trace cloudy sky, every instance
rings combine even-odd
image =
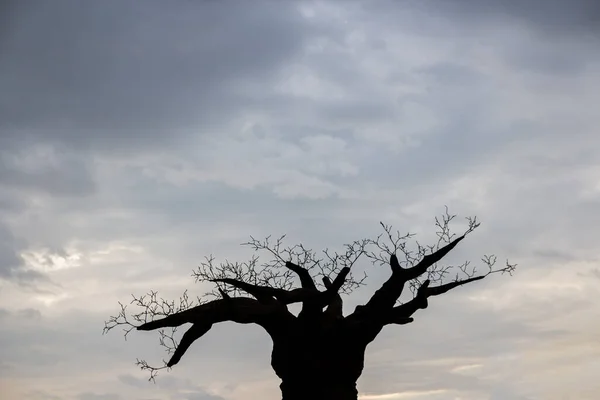
[[[520,264],[515,277],[495,276],[437,299],[408,326],[386,328],[369,349],[359,388],[364,400],[525,400],[597,399],[600,392],[600,276],[598,246],[600,227],[600,72],[600,6],[594,1],[531,0],[331,1],[74,1],[29,2],[4,0],[0,12],[0,391],[6,400],[151,400],[279,399],[278,381],[269,366],[270,342],[257,326],[217,325],[172,371],[160,374],[155,385],[134,364],[136,356],[160,363],[162,356],[155,333],[133,333],[126,343],[118,331],[101,336],[105,318],[117,311],[117,302],[154,288],[167,297],[176,297],[187,287],[194,296],[205,292],[189,275],[205,255],[244,261],[251,251],[238,245],[249,237],[288,234],[289,243],[302,242],[318,250],[379,233],[379,220],[428,239],[435,231],[433,220],[447,206],[460,216],[477,215],[484,224],[454,254],[476,262],[487,252]],[[371,285],[347,299],[348,308],[364,299],[389,272],[365,263]]]

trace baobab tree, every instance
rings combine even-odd
[[[427,308],[430,298],[443,294],[453,289],[497,273],[512,273],[516,266],[507,263],[496,268],[496,256],[484,256],[485,273],[479,274],[466,262],[459,265],[442,265],[441,260],[479,225],[476,218],[467,218],[466,228],[460,236],[450,232],[450,222],[455,218],[447,210],[443,216],[435,219],[438,240],[435,244],[424,246],[417,242],[408,246],[413,234],[403,234],[382,223],[383,233],[374,239],[363,239],[345,245],[342,253],[324,250],[321,255],[301,245],[283,247],[284,236],[272,242],[269,236],[262,241],[253,238],[245,244],[255,251],[249,262],[216,262],[212,256],[206,258],[194,273],[196,280],[214,284],[214,290],[192,302],[185,291],[178,303],[158,298],[156,291],[133,299],[130,305],[138,307],[138,312],[129,313],[128,306],[121,304],[121,311],[105,323],[105,333],[118,326],[123,326],[126,335],[132,330],[144,331],[159,330],[161,345],[165,347],[171,358],[160,366],[152,366],[142,359],[136,362],[144,370],[148,370],[152,381],[159,370],[176,366],[192,343],[207,333],[214,324],[228,321],[243,324],[256,324],[263,328],[272,339],[271,365],[280,380],[283,400],[357,400],[356,382],[362,373],[366,348],[386,325],[401,325],[412,323],[418,310]],[[344,316],[342,296],[364,284],[366,274],[359,278],[353,274],[352,267],[364,257],[376,265],[388,265],[391,271],[390,276],[365,304],[357,306],[352,313]],[[179,340],[175,339],[177,328],[187,324],[192,324]],[[268,262],[259,262],[259,253],[268,253]],[[406,286],[409,300],[399,303]],[[295,314],[287,307],[295,303],[299,309]]]

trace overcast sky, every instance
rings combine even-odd
[[[495,276],[438,298],[408,326],[386,328],[369,349],[359,390],[364,400],[534,400],[597,399],[600,388],[600,274],[598,253],[600,224],[600,2],[577,0],[288,1],[32,1],[4,0],[0,10],[0,391],[6,400],[210,400],[280,399],[279,382],[271,369],[269,337],[255,326],[219,325],[193,346],[179,365],[150,384],[134,364],[136,357],[158,362],[163,358],[155,333],[133,332],[126,343],[118,331],[102,337],[103,321],[131,296],[154,288],[167,297],[176,297],[187,287],[194,296],[205,292],[189,275],[206,254],[242,261],[252,254],[238,244],[253,236],[288,234],[289,243],[302,242],[318,250],[379,233],[378,221],[430,238],[435,230],[433,218],[447,206],[461,217],[476,214],[484,224],[461,245],[454,257],[471,259],[474,266],[485,253],[520,264],[515,276]],[[364,299],[389,273],[364,261],[371,286],[347,300],[348,307]]]

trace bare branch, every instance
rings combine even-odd
[[[167,364],[167,367],[170,368],[178,363],[184,354],[194,341],[200,338],[210,330],[212,326],[212,323],[194,323],[191,328],[186,331],[183,336],[173,355]]]
[[[167,362],[163,360],[163,366],[159,367],[155,367],[148,364],[145,360],[141,359],[136,359],[136,365],[139,366],[142,371],[149,371],[150,375],[148,381],[155,383],[155,378],[157,377],[160,370],[168,369],[167,364]]]
[[[182,325],[186,323],[209,322],[214,324],[219,322],[230,321],[244,324],[249,323],[256,323],[260,325],[265,325],[274,314],[281,313],[283,309],[275,304],[268,306],[260,303],[254,299],[242,297],[235,297],[237,298],[214,300],[200,305],[181,312],[174,313],[158,320],[149,321],[137,327],[137,330],[146,331],[169,327],[173,327]]]
[[[204,304],[201,300],[194,301],[190,300],[186,290],[180,298],[178,304],[173,301],[169,301],[158,297],[158,292],[152,291],[145,295],[137,297],[133,296],[129,305],[124,305],[119,303],[121,310],[116,316],[111,316],[105,324],[103,335],[118,326],[122,326],[125,333],[125,340],[130,331],[135,329],[144,323],[176,313],[185,311],[197,305]],[[175,338],[177,331],[177,327],[169,327],[169,329],[159,329],[159,344],[166,350],[167,354],[171,354],[177,349],[177,342]],[[154,381],[159,371],[167,368],[167,362],[163,360],[163,366],[157,367],[149,364],[144,360],[137,359],[136,363],[142,370],[150,372],[150,381]],[[140,312],[126,313],[132,307],[136,307]]]
[[[199,301],[195,302],[190,300],[186,290],[179,300],[179,304],[158,297],[158,292],[152,291],[145,295],[137,297],[133,296],[129,306],[136,306],[142,310],[137,313],[132,313],[129,317],[127,314],[128,306],[119,302],[120,308],[120,312],[115,316],[111,316],[105,323],[103,334],[105,334],[118,326],[122,326],[126,338],[130,331],[136,328],[143,323],[189,309],[202,303]]]
[[[268,303],[273,297],[285,304],[290,304],[294,302],[299,302],[292,299],[294,298],[293,291],[289,291],[284,289],[265,286],[261,286],[252,284],[231,278],[221,278],[219,279],[212,279],[211,282],[220,283],[225,283],[234,287],[240,289],[253,296],[260,302],[264,303]],[[219,288],[220,292],[224,290]]]
[[[494,256],[484,256],[483,261],[488,265],[489,269],[485,274],[477,276],[471,276],[465,279],[456,279],[455,281],[433,287],[429,287],[430,281],[426,280],[419,288],[415,297],[410,301],[399,306],[394,307],[389,315],[388,323],[403,324],[405,320],[411,317],[411,315],[419,309],[423,309],[428,307],[428,303],[427,299],[432,296],[438,296],[460,286],[473,282],[481,280],[494,273],[505,273],[512,274],[516,267],[516,264],[511,264],[507,261],[505,267],[493,269],[496,259]]]
[[[329,288],[326,289],[327,292],[332,293],[338,293],[340,289],[343,285],[347,277],[350,272],[350,267],[344,267],[339,273]]]
[[[218,290],[221,295],[223,299],[231,299],[230,295],[222,289],[220,288],[218,288]]]
[[[448,254],[451,250],[455,248],[457,244],[465,238],[465,235],[462,235],[445,246],[430,254],[425,255],[419,263],[415,266],[411,268],[407,269],[401,270],[402,278],[405,282],[418,277],[426,272],[428,268],[439,261]]]
[[[250,298],[238,297],[228,299],[214,300],[187,310],[175,313],[160,319],[147,322],[136,328],[141,331],[147,331],[170,327],[177,327],[187,323],[193,323],[192,327],[185,333],[179,345],[175,345],[173,357],[167,364],[167,368],[175,365],[193,342],[209,331],[213,324],[226,321],[230,321],[244,324],[255,323],[261,326],[271,334],[279,319],[284,318],[295,319],[287,310],[275,304],[268,306]]]
[[[446,207],[445,214],[440,218],[435,218],[438,240],[435,245],[423,246],[416,241],[416,252],[409,249],[406,242],[410,238],[414,236],[410,233],[402,235],[398,232],[394,235],[389,225],[381,224],[391,245],[386,244],[380,240],[382,235],[371,243],[379,250],[379,254],[372,252],[366,254],[374,263],[389,264],[392,271],[390,278],[375,292],[366,305],[360,308],[361,312],[368,310],[390,309],[398,300],[402,294],[405,285],[408,281],[413,292],[422,284],[416,279],[425,273],[429,281],[441,282],[450,270],[450,266],[440,267],[437,263],[444,257],[461,241],[470,233],[480,225],[475,218],[467,218],[467,230],[457,238],[450,230],[449,225],[456,215],[450,215]],[[398,258],[399,253],[405,257],[402,263]],[[384,259],[387,255],[388,260]]]
[[[316,290],[315,284],[308,270],[302,267],[297,265],[290,261],[285,262],[285,267],[291,270],[297,274],[300,280],[302,287],[308,289],[312,289]]]
[[[424,309],[428,307],[428,302],[427,300],[430,281],[426,280],[420,287],[417,292],[417,295],[410,301],[406,303],[399,306],[393,308],[389,314],[387,314],[389,319],[386,323],[398,323],[402,324],[415,312],[419,309]]]
[[[447,292],[450,290],[463,285],[486,278],[484,275],[461,280],[459,280],[445,284],[434,287],[429,288],[426,293],[427,297],[432,296],[436,296]]]
[[[335,318],[343,318],[343,305],[342,298],[336,290],[324,313]],[[327,277],[322,278],[323,283],[327,290],[332,289],[332,284],[331,280]]]

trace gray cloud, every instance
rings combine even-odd
[[[98,394],[90,392],[84,392],[77,396],[78,400],[117,400],[122,399],[120,398],[122,397],[117,394]]]
[[[46,391],[40,390],[32,390],[25,395],[25,398],[29,400],[44,400],[46,399],[51,400],[61,400],[60,396],[53,395],[53,394]]]
[[[498,2],[493,0],[463,0],[437,1],[425,3],[413,2],[401,3],[391,0],[378,3],[374,8],[377,12],[384,11],[393,13],[395,17],[399,14],[419,16],[420,20],[411,22],[407,19],[410,29],[425,30],[432,34],[440,34],[448,25],[455,24],[455,28],[468,31],[485,27],[495,28],[503,24],[515,26],[521,25],[532,29],[538,33],[554,37],[567,36],[583,39],[598,39],[598,21],[600,17],[600,7],[594,0],[580,0],[569,2],[558,0],[534,0],[523,2],[512,0]],[[362,12],[373,10],[368,2],[359,2],[363,8]],[[432,19],[427,18],[428,15],[443,19],[434,24]],[[457,21],[466,22],[466,25],[460,26]]]
[[[194,393],[190,393],[186,399],[187,400],[224,400],[224,398],[220,396],[216,396],[205,392],[203,391],[198,391]]]
[[[116,301],[157,288],[166,297],[176,297],[187,285],[193,297],[205,291],[188,276],[204,254],[240,261],[251,254],[238,244],[250,236],[289,234],[289,244],[301,241],[317,249],[380,233],[376,222],[382,220],[403,231],[417,231],[420,239],[434,238],[433,216],[446,204],[461,216],[477,214],[485,223],[448,260],[458,262],[493,252],[522,266],[514,278],[494,277],[435,301],[410,326],[386,330],[370,348],[360,390],[369,394],[419,393],[422,399],[499,397],[513,399],[576,396],[583,400],[596,383],[581,371],[594,371],[596,314],[598,205],[597,102],[595,5],[550,2],[538,13],[536,1],[527,4],[459,1],[416,4],[392,2],[292,2],[266,7],[259,3],[186,2],[168,7],[158,2],[100,2],[84,6],[76,2],[59,1],[38,6],[5,1],[0,26],[0,111],[0,344],[3,351],[1,384],[26,398],[199,398],[209,399],[276,398],[278,383],[269,365],[270,339],[255,326],[216,325],[171,372],[160,375],[155,386],[132,364],[137,356],[159,363],[163,356],[154,334],[133,333],[125,343],[117,332],[101,337],[102,320],[116,309]],[[367,298],[390,272],[364,263],[356,267],[369,270],[369,286],[347,299],[347,309]]]
[[[39,290],[36,285],[41,282],[49,282],[47,277],[43,273],[26,268],[24,261],[19,253],[26,247],[26,241],[14,237],[9,228],[0,220],[0,280],[10,280],[15,282],[24,288]]]
[[[41,319],[41,313],[39,310],[30,308],[25,308],[27,309],[21,309],[17,311],[17,316],[23,318],[37,320]]]
[[[564,337],[566,332],[543,331],[532,327],[529,321],[519,320],[518,316],[505,313],[496,313],[486,309],[476,309],[469,307],[469,312],[457,312],[468,306],[463,297],[464,293],[442,299],[435,299],[431,301],[430,309],[415,315],[415,322],[405,327],[388,327],[381,333],[379,339],[369,346],[369,360],[378,360],[369,362],[361,379],[361,387],[368,393],[382,393],[378,388],[386,385],[386,392],[425,391],[436,388],[462,393],[474,392],[482,394],[493,392],[495,381],[486,378],[486,364],[497,358],[514,356],[519,350],[515,348],[515,341],[525,346],[533,341],[546,339],[551,340]],[[400,340],[401,344],[395,352],[389,354],[389,349]],[[395,377],[393,385],[384,383],[392,373]],[[475,371],[475,375],[461,373],[461,369],[469,371],[470,367]],[[466,288],[466,292],[477,291],[476,287]],[[445,330],[439,330],[439,326],[446,326]]]
[[[0,319],[7,319],[10,317],[14,317],[27,320],[40,320],[42,316],[40,311],[32,308],[18,309],[15,313],[3,308],[0,308]]]
[[[3,38],[2,53],[7,62],[2,66],[3,105],[2,112],[3,144],[11,137],[13,141],[58,139],[63,146],[76,145],[95,148],[110,147],[113,151],[123,148],[163,147],[192,132],[212,130],[245,101],[239,87],[249,80],[255,83],[267,81],[276,74],[281,63],[290,60],[302,47],[304,37],[308,32],[306,24],[290,4],[266,9],[239,3],[224,6],[214,2],[182,3],[170,8],[155,0],[137,8],[132,2],[107,1],[100,5],[84,6],[77,2],[64,1],[33,7],[24,4],[14,5],[11,34]]]
[[[538,0],[523,2],[512,0],[499,2],[491,0],[478,1],[474,0],[454,0],[444,3],[448,9],[460,14],[465,18],[473,19],[492,18],[499,16],[505,16],[522,21],[539,29],[548,34],[575,34],[579,35],[592,34],[598,34],[598,23],[600,19],[600,6],[594,0],[581,0],[569,2],[558,0],[544,1]]]
[[[10,276],[16,268],[22,265],[22,261],[15,250],[16,245],[16,241],[8,229],[4,226],[0,224],[0,276],[5,277]]]
[[[10,151],[0,152],[0,181],[5,188],[11,188],[26,192],[43,193],[61,197],[66,196],[84,196],[92,194],[94,190],[94,184],[88,164],[81,156],[52,147],[36,146],[21,148],[14,148]]]

